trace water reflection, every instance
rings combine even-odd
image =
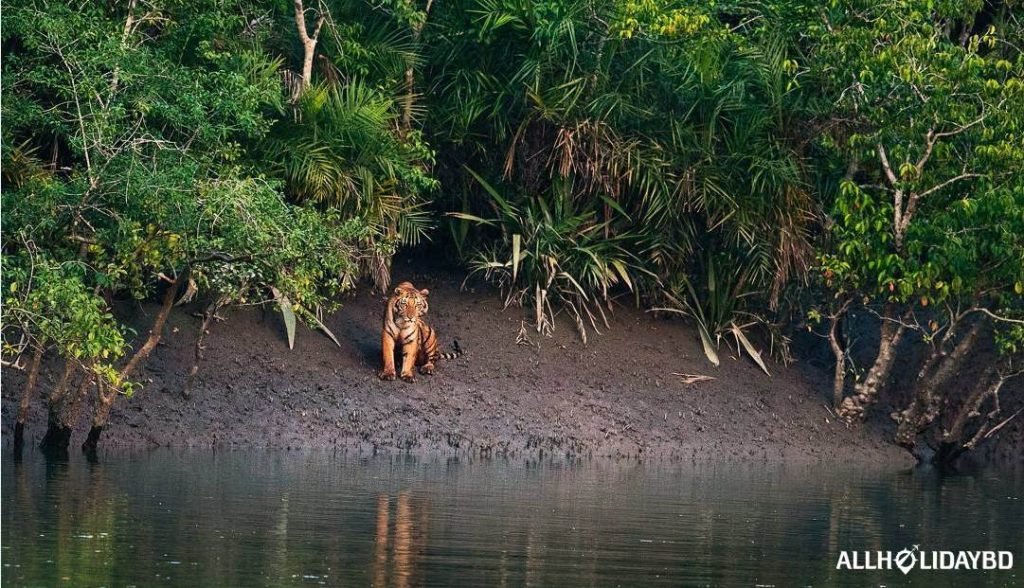
[[[19,464],[6,457],[2,473],[2,582],[4,586],[237,585],[365,585],[384,586],[459,585],[515,586],[678,585],[1013,585],[1021,572],[971,573],[836,571],[839,550],[897,550],[916,544],[929,549],[997,549],[1014,551],[1018,571],[1024,563],[1024,507],[1020,477],[942,477],[887,470],[829,470],[819,467],[775,467],[744,465],[652,466],[598,462],[579,466],[517,462],[475,462],[397,458],[360,461],[333,454],[292,452],[160,452],[142,455],[108,456],[93,464],[81,459],[49,463],[30,451]]]
[[[408,490],[398,494],[395,504],[394,527],[389,526],[392,501],[384,494],[378,495],[376,506],[376,525],[374,537],[373,572],[372,586],[389,586],[404,587],[420,585],[423,583],[419,568],[420,562],[425,551],[427,532],[427,503],[425,499],[414,502]]]
[[[385,582],[387,577],[387,568],[388,550],[390,502],[388,496],[381,494],[377,500],[377,519],[375,537],[373,586],[386,586]]]

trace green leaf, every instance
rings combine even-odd
[[[716,367],[720,366],[720,361],[709,333],[703,325],[698,324],[698,330],[704,353],[709,361]]]
[[[290,300],[275,287],[271,287],[272,293],[279,306],[285,324],[289,347],[290,350],[294,348],[296,325],[296,317]]]
[[[624,282],[631,291],[633,290],[633,284],[631,280],[627,269],[623,261],[616,259],[611,260],[612,267],[616,270]]]
[[[484,189],[499,205],[501,209],[507,212],[514,212],[514,208],[501,196],[495,188],[469,167],[464,165],[464,169],[473,176]]]
[[[611,208],[620,214],[624,216],[627,221],[632,221],[632,220],[626,211],[622,207],[618,202],[611,198],[606,195],[601,195],[601,200],[605,203]]]

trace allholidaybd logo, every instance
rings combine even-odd
[[[1005,570],[1012,569],[1014,564],[1012,551],[947,551],[943,550],[923,551],[916,545],[909,549],[904,549],[898,552],[886,551],[841,551],[836,566],[836,570],[890,570],[897,569],[907,575],[912,569],[927,570]]]

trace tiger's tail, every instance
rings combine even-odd
[[[449,360],[458,358],[464,354],[463,350],[459,344],[458,341],[453,339],[452,347],[454,348],[454,352],[440,353],[439,356],[440,359]]]

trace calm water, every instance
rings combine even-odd
[[[48,463],[32,452],[16,465],[8,454],[2,460],[2,585],[7,586],[285,586],[289,585],[648,586],[1008,585],[1024,584],[1024,480],[1010,476],[946,477],[890,470],[842,470],[812,466],[579,464],[532,464],[516,461],[418,460],[398,457],[358,460],[327,452],[157,452],[138,455],[109,455],[93,465],[75,455],[69,463]],[[1000,549],[1014,552],[1016,569],[1008,572],[888,572],[835,570],[839,550],[899,550],[916,544],[923,549]]]

